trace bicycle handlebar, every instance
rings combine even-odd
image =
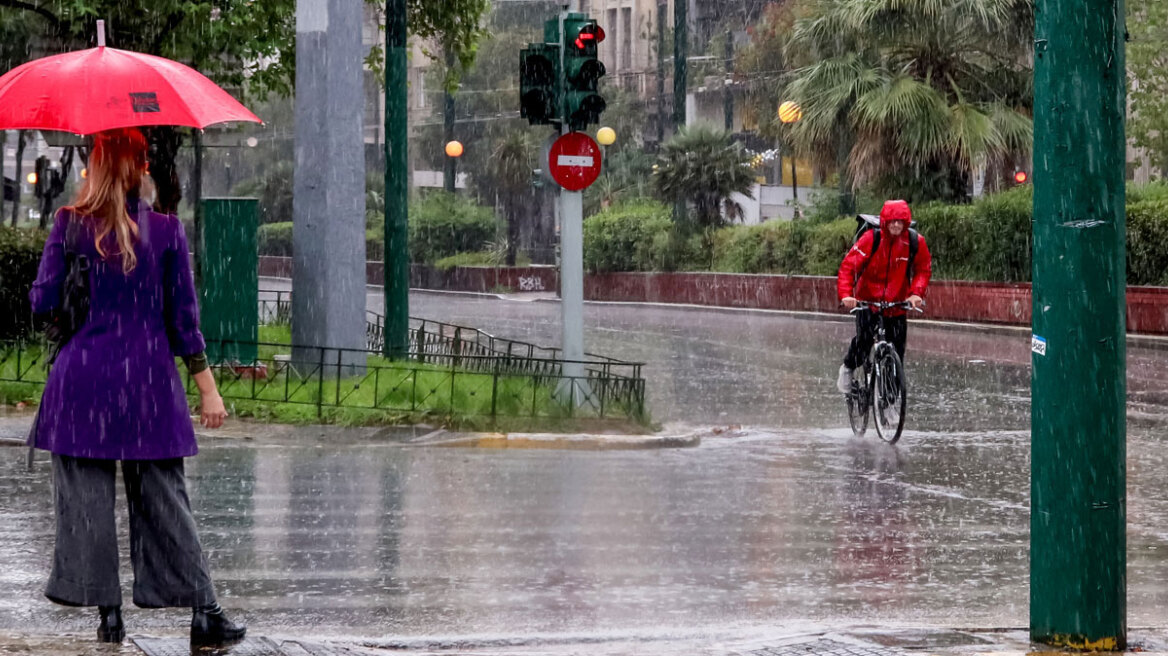
[[[923,309],[914,306],[910,303],[906,301],[900,302],[885,302],[887,301],[875,302],[857,300],[856,307],[848,311],[854,314],[857,310],[872,308],[882,312],[889,309],[897,308],[924,313]]]

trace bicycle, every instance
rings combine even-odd
[[[850,392],[845,395],[850,425],[855,435],[860,438],[866,433],[869,415],[871,415],[879,437],[890,444],[895,444],[900,438],[904,425],[907,400],[907,388],[903,364],[893,344],[886,339],[886,333],[884,311],[895,308],[924,312],[907,302],[878,302],[858,301],[851,313],[873,309],[878,310],[879,322],[876,341],[862,365],[863,379],[853,378]]]

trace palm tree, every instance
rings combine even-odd
[[[508,132],[494,149],[489,164],[488,175],[503,205],[506,218],[507,233],[506,246],[506,266],[514,266],[516,261],[516,251],[519,239],[520,214],[525,212],[523,198],[531,189],[532,166],[534,146],[529,132],[524,130]]]
[[[801,105],[804,117],[789,130],[799,150],[841,166],[841,177],[855,188],[870,184],[907,191],[918,198],[966,198],[973,171],[984,166],[998,176],[1029,157],[1033,131],[1031,119],[1033,100],[1030,48],[1034,23],[1033,0],[808,0],[808,12],[795,22],[786,50],[789,59],[799,62],[785,96]]]
[[[751,188],[755,179],[749,156],[741,145],[733,141],[729,132],[703,125],[684,127],[664,145],[659,156],[654,177],[654,187],[661,198],[669,202],[686,202],[693,205],[698,225],[707,229],[723,226],[727,221],[742,217],[742,208],[730,198],[734,192],[753,197]]]

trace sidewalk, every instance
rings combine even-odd
[[[257,635],[229,648],[192,650],[184,635],[164,637],[132,635],[120,645],[103,645],[86,636],[71,634],[36,634],[0,631],[0,654],[20,654],[28,656],[105,656],[116,655],[173,656],[177,654],[214,654],[218,656],[376,656],[402,652],[433,655],[519,656],[585,654],[592,656],[621,656],[631,654],[676,656],[802,656],[811,654],[829,656],[898,656],[911,654],[1008,656],[1058,652],[1053,648],[1029,643],[1026,629],[962,629],[940,628],[882,629],[870,626],[831,630],[783,633],[781,628],[771,637],[715,640],[689,639],[661,642],[625,637],[612,638],[495,638],[491,639],[457,638],[432,639],[352,638],[328,639]],[[1157,629],[1130,629],[1128,653],[1168,654],[1168,632]]]
[[[450,447],[508,449],[624,450],[629,449],[681,448],[698,446],[703,436],[716,434],[722,429],[691,429],[683,427],[668,428],[658,434],[588,433],[525,433],[452,431],[428,425],[369,427],[351,427],[331,425],[294,425],[263,423],[229,418],[223,427],[214,430],[202,428],[196,424],[195,431],[199,440],[221,440],[252,441],[270,445],[321,442],[331,444],[375,444],[398,447]],[[19,410],[0,408],[0,445],[24,444],[36,409],[28,408]]]

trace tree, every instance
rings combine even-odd
[[[516,266],[516,251],[519,239],[520,215],[525,213],[523,199],[531,190],[531,183],[535,146],[534,142],[526,131],[517,131],[509,134],[499,143],[492,156],[488,174],[493,180],[493,186],[498,190],[506,216],[506,266]]]
[[[739,143],[734,142],[728,132],[703,125],[684,127],[665,144],[658,158],[657,169],[653,179],[655,188],[660,197],[669,202],[684,201],[693,204],[698,225],[707,229],[720,227],[730,220],[742,216],[742,208],[730,198],[734,192],[750,197],[754,176],[750,163],[750,157]]]
[[[802,106],[803,118],[791,128],[790,136],[801,151],[822,160],[840,159],[853,187],[868,185],[895,189],[915,200],[967,198],[973,170],[985,165],[993,175],[988,179],[991,189],[1015,163],[1029,158],[1032,141],[1032,72],[1029,59],[1034,23],[1033,0],[804,0],[784,50],[788,60],[797,65],[784,95]]]
[[[43,49],[48,53],[79,49],[95,43],[95,19],[107,19],[108,45],[174,59],[199,70],[225,88],[238,89],[241,94],[263,99],[273,92],[282,96],[290,95],[294,85],[296,0],[87,0],[35,4],[22,0],[0,0],[0,6],[18,10],[41,21],[44,40]],[[457,53],[462,62],[473,62],[487,0],[408,0],[409,24],[414,35],[428,40],[440,35]],[[175,128],[150,129],[152,174],[159,186],[159,197],[164,210],[175,211],[180,195],[174,162],[183,137]],[[385,3],[368,0],[369,6],[383,10]],[[384,50],[378,46],[370,57]]]
[[[1168,176],[1168,4],[1158,0],[1128,0],[1128,28],[1131,36],[1127,48],[1127,60],[1129,83],[1130,113],[1127,124],[1128,133],[1135,146],[1146,149],[1161,177]]]

